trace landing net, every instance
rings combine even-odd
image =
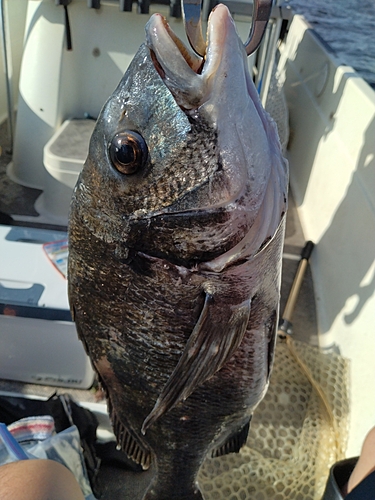
[[[206,500],[321,500],[330,467],[335,462],[344,457],[348,434],[349,414],[348,392],[349,382],[349,362],[335,353],[323,353],[318,349],[297,341],[292,342],[292,348],[310,372],[315,384],[323,391],[324,397],[329,406],[328,411],[320,395],[311,383],[285,341],[278,341],[273,371],[268,392],[254,414],[247,443],[238,454],[231,454],[221,457],[207,460],[201,470],[199,477],[199,486]]]

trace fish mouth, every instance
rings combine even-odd
[[[148,46],[155,48],[151,50],[152,57],[155,67],[163,80],[166,80],[166,72],[163,67],[165,65],[168,72],[168,62],[165,57],[165,52],[173,52],[177,59],[177,62],[185,72],[186,68],[184,61],[195,74],[200,74],[204,63],[204,59],[196,54],[181,41],[171,28],[165,17],[155,13],[150,20],[146,29]],[[157,53],[160,59],[160,64],[157,55]]]
[[[240,50],[245,53],[242,45],[239,41],[234,22],[226,6],[220,4],[212,10],[208,20],[207,31],[206,53],[204,59],[197,55],[181,41],[173,31],[164,17],[159,14],[153,14],[146,26],[146,44],[151,51],[151,56],[156,70],[173,95],[178,105],[185,110],[195,109],[208,101],[213,91],[214,82],[220,67],[232,52]],[[219,71],[225,78],[225,71]]]
[[[212,141],[215,145],[217,168],[198,185],[170,204],[142,219],[137,215],[134,225],[135,231],[144,234],[142,224],[150,233],[150,247],[155,244],[160,230],[152,232],[153,227],[164,227],[169,222],[176,235],[176,227],[181,227],[181,246],[172,250],[183,266],[192,262],[191,255],[199,255],[199,259],[206,262],[225,254],[222,260],[215,265],[215,270],[222,269],[240,255],[255,255],[275,233],[286,208],[285,193],[287,192],[285,167],[282,159],[276,129],[264,111],[249,71],[246,52],[228,8],[220,3],[212,10],[208,20],[205,58],[199,57],[180,40],[160,14],[153,14],[146,26],[146,42],[154,68],[191,124],[200,123],[212,134]],[[228,228],[224,238],[220,237],[220,246],[212,235],[218,233],[218,228]],[[205,224],[186,223],[187,219],[194,221],[192,215],[208,219]],[[170,258],[166,252],[162,258]]]

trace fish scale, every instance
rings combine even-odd
[[[161,176],[150,182],[148,197],[143,202],[141,209],[150,212],[154,211],[156,207],[171,205],[171,202],[178,200],[185,194],[195,189],[199,188],[200,184],[207,181],[218,168],[217,154],[213,142],[214,131],[204,124],[203,128],[200,124],[195,124],[191,122],[192,128],[187,137],[187,141],[186,146],[181,148],[175,158],[171,154],[171,162],[170,167],[166,168]],[[187,168],[176,174],[176,169],[182,164],[186,164]],[[206,168],[202,170],[201,166],[204,161]]]

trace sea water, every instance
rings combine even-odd
[[[295,13],[302,14],[315,30],[329,45],[334,53],[344,65],[351,66],[375,89],[375,0],[288,0]]]

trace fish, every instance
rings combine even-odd
[[[146,37],[118,86],[103,107],[90,140],[88,156],[73,192],[69,225],[68,295],[75,326],[106,394],[109,413],[119,447],[142,468],[155,470],[143,496],[144,500],[202,499],[196,477],[205,458],[239,451],[247,439],[251,416],[267,390],[273,361],[279,305],[282,253],[287,206],[288,166],[282,154],[275,124],[264,110],[250,75],[245,51],[228,8],[219,4],[210,14],[207,31],[207,49],[204,61],[182,43],[162,16],[155,13],[146,24]]]

